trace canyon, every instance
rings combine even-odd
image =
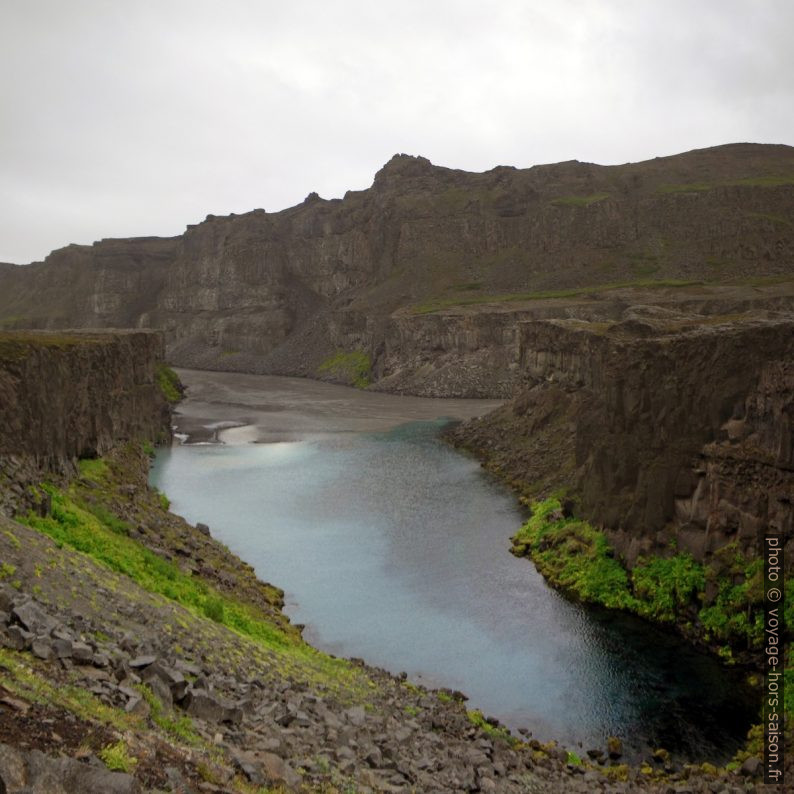
[[[731,144],[617,167],[571,162],[520,169],[504,166],[476,174],[436,166],[423,158],[397,154],[376,175],[371,188],[327,201],[311,193],[301,205],[280,211],[207,218],[176,237],[113,239],[62,248],[30,266],[0,265],[0,512],[4,513],[3,561],[15,571],[4,578],[0,615],[19,652],[29,653],[36,635],[18,617],[18,590],[39,601],[37,577],[18,541],[36,549],[36,566],[57,557],[64,516],[90,513],[111,534],[120,520],[136,542],[227,596],[237,591],[294,643],[298,632],[282,617],[279,589],[256,581],[249,567],[168,510],[145,483],[145,447],[171,439],[170,391],[163,387],[164,363],[197,369],[314,378],[400,395],[499,399],[504,405],[447,431],[450,442],[472,452],[531,506],[556,497],[555,522],[576,520],[602,534],[627,572],[681,554],[708,571],[700,606],[710,607],[725,587],[750,587],[765,532],[782,537],[789,583],[794,547],[794,148],[780,145]],[[256,756],[227,757],[216,790],[238,774],[295,785],[295,778],[267,754],[282,760],[345,733],[361,740],[352,758],[345,751],[309,769],[314,782],[330,779],[323,766],[358,774],[367,754],[369,788],[396,791],[407,781],[423,781],[434,730],[444,730],[449,787],[511,791],[527,774],[538,791],[554,791],[565,774],[567,790],[636,790],[590,769],[586,783],[559,747],[494,749],[494,724],[468,719],[457,695],[411,692],[382,671],[363,668],[387,716],[377,726],[360,717],[349,691],[341,700],[356,714],[329,719],[303,687],[312,675],[294,662],[272,710],[321,726],[306,744],[260,732]],[[249,695],[248,679],[268,674],[241,666],[227,682],[213,668],[222,662],[181,632],[184,659],[147,633],[126,649],[124,635],[144,630],[144,609],[115,621],[111,631],[88,609],[94,655],[113,657],[118,682],[99,681],[105,702],[133,710],[136,686],[171,674],[142,676],[130,668],[134,656],[157,657],[167,670],[197,664],[216,718]],[[361,737],[366,724],[392,738],[408,709],[422,711],[406,756],[373,767],[374,750]],[[69,576],[48,602],[71,643],[81,643],[79,609],[57,607]],[[678,621],[687,636],[714,649],[689,608]],[[198,761],[182,758],[179,775],[198,784]],[[54,541],[12,521],[24,516],[56,534]],[[758,663],[750,646],[734,649],[742,662]],[[109,460],[99,477],[82,461]],[[630,771],[631,787],[656,785]],[[687,771],[697,791],[711,784]],[[63,564],[75,574],[81,563],[71,557]],[[201,736],[211,741],[214,728],[200,724]],[[166,784],[150,767],[148,783]],[[757,594],[740,609],[758,610]],[[122,585],[102,579],[106,594]],[[101,564],[88,578],[103,579]]]
[[[629,565],[639,554],[662,548],[674,536],[699,559],[737,539],[747,551],[767,524],[792,543],[792,443],[790,371],[794,293],[794,148],[782,145],[732,144],[615,167],[573,161],[522,169],[502,166],[477,174],[436,166],[424,158],[397,154],[375,176],[372,188],[327,201],[312,193],[301,205],[280,211],[206,218],[177,237],[120,239],[66,247],[27,267],[0,266],[0,322],[4,328],[163,328],[168,359],[173,365],[216,370],[314,377],[401,394],[514,399],[499,417],[461,429],[457,441],[490,459],[527,496],[568,487],[582,517],[606,529]]]

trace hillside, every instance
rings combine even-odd
[[[794,149],[788,146],[733,144],[628,165],[602,166],[574,161],[522,169],[501,166],[480,174],[437,167],[424,158],[397,154],[376,175],[371,188],[326,201],[312,193],[301,205],[272,214],[259,209],[238,216],[210,217],[174,238],[107,239],[90,245],[70,245],[27,267],[0,266],[0,319],[5,327],[155,327],[165,329],[170,360],[178,365],[230,370],[319,376],[351,381],[356,370],[388,390],[506,397],[515,385],[509,359],[474,355],[475,350],[508,344],[518,320],[529,318],[611,315],[634,303],[697,303],[701,311],[734,311],[738,308],[791,306],[794,251]],[[471,357],[469,378],[444,371],[444,353]],[[339,350],[358,354],[359,361],[333,361]]]

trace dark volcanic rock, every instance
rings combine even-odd
[[[452,395],[508,396],[515,383],[517,316],[508,316],[503,302],[488,305],[488,297],[510,298],[545,291],[667,279],[725,280],[789,274],[794,247],[794,184],[779,176],[791,175],[791,147],[736,143],[628,165],[606,167],[574,161],[525,169],[498,167],[481,174],[434,166],[426,158],[397,155],[379,171],[370,190],[348,192],[342,200],[325,201],[313,194],[301,205],[275,213],[260,211],[207,219],[174,238],[105,239],[90,246],[70,245],[29,266],[0,268],[0,317],[11,327],[154,327],[166,330],[170,360],[181,365],[210,369],[318,376],[347,381],[352,377],[344,368],[319,370],[322,363],[339,350],[362,350],[371,359],[371,378],[390,390]],[[589,298],[573,295],[564,304],[540,300],[523,319],[577,315],[577,304]],[[763,290],[743,295],[745,304],[764,299]],[[628,323],[639,333],[643,319]]]

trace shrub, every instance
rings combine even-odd
[[[137,758],[130,755],[124,740],[120,740],[112,745],[108,745],[99,752],[99,756],[108,768],[114,771],[131,772],[137,764]]]

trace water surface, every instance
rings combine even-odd
[[[171,497],[172,509],[191,520],[209,523],[213,535],[254,566],[259,576],[284,588],[290,618],[307,626],[305,637],[319,648],[341,655],[358,657],[426,684],[463,690],[475,706],[515,727],[526,727],[543,741],[554,737],[568,746],[603,747],[607,736],[619,735],[633,757],[659,745],[688,758],[725,760],[741,741],[753,715],[735,679],[712,660],[690,650],[681,642],[634,619],[572,604],[549,588],[531,564],[508,554],[509,539],[524,519],[511,493],[480,469],[477,462],[450,449],[437,438],[442,421],[410,422],[385,431],[340,431],[336,420],[301,436],[293,413],[286,441],[175,446],[159,453],[151,480]],[[228,441],[244,442],[256,436],[241,430],[222,436]]]

